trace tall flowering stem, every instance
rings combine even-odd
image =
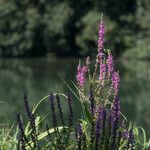
[[[98,64],[102,64],[101,63],[104,57],[103,49],[104,45],[104,41],[105,31],[105,26],[103,21],[101,20],[99,24],[98,37],[98,52],[95,65],[95,69],[93,75],[93,79],[95,77],[98,69]]]
[[[105,30],[105,26],[103,21],[101,20],[99,25],[98,38],[98,58],[99,62],[101,62],[103,58],[104,54],[103,55],[104,42]]]
[[[79,122],[79,124],[77,128],[77,132],[76,130],[77,134],[76,132],[77,142],[78,150],[82,150],[82,139],[83,133],[81,124]]]
[[[50,93],[49,99],[50,101],[50,108],[52,113],[51,118],[52,118],[52,122],[54,129],[57,125],[57,122],[56,117],[55,108],[54,97],[53,93]]]
[[[92,116],[94,116],[94,112],[95,104],[94,97],[93,88],[94,87],[90,86],[90,97],[89,95],[90,107]]]
[[[95,125],[95,149],[98,149],[99,145],[99,141],[101,140],[102,128],[102,122],[103,118],[102,120],[103,117],[102,112],[102,108],[100,107],[98,107],[98,109],[97,116],[98,114],[97,119]]]
[[[112,79],[111,77],[112,83],[112,89],[114,93],[114,96],[117,96],[119,91],[120,80],[119,73],[118,72],[114,72],[112,75]]]
[[[86,66],[83,66],[83,68],[79,62],[79,64],[77,70],[77,79],[78,85],[81,87],[79,88],[83,88],[85,84],[86,80],[86,75],[87,71],[88,71]]]
[[[69,123],[68,122],[70,128],[71,126],[72,128],[73,122],[73,115],[72,104],[72,100],[69,92],[68,91],[67,101],[68,99],[68,103],[69,117],[69,121],[68,119]]]
[[[100,145],[100,149],[102,149],[105,138],[105,133],[106,135],[105,131],[106,133],[106,124],[107,114],[105,106],[103,106],[102,109],[101,113],[102,119],[102,129],[101,138]]]
[[[112,122],[111,121],[112,124],[112,150],[115,150],[117,146],[117,135],[119,122],[120,110],[120,101],[118,96],[116,96],[114,101],[113,102],[113,106],[112,111],[113,109],[112,114],[113,115]]]
[[[114,71],[114,66],[113,55],[112,57],[111,53],[108,54],[107,62],[107,66],[108,70],[107,69],[108,74],[108,78],[110,78]]]
[[[99,80],[102,86],[104,85],[104,82],[106,74],[106,64],[101,64],[100,67],[100,71]]]
[[[104,45],[104,40],[105,30],[105,26],[103,21],[101,19],[99,26],[98,37],[99,35],[98,40],[98,50],[101,51],[103,49]]]
[[[135,139],[132,127],[129,131],[128,141],[127,144],[126,148],[132,150],[136,149],[135,148]]]
[[[17,117],[18,127],[20,131],[18,132],[20,132],[19,135],[19,139],[18,142],[19,140],[19,145],[18,146],[20,150],[20,144],[21,142],[21,146],[22,150],[23,150],[27,149],[25,147],[25,139],[26,139],[23,127],[23,124],[21,119],[20,114],[17,114]]]
[[[91,116],[92,114],[91,126],[90,133],[91,131],[90,136],[90,146],[92,150],[93,146],[95,134],[94,133],[95,129],[94,131],[95,124],[94,120],[95,118],[94,113],[95,115],[95,101],[94,97],[93,88],[91,84],[90,87],[90,94],[89,98],[90,104]]]
[[[34,148],[36,147],[40,147],[38,145],[38,140],[36,131],[35,120],[34,114],[30,111],[29,102],[28,104],[27,94],[24,94],[24,102],[27,115],[32,129],[31,136],[31,138],[34,144]]]
[[[60,120],[63,126],[64,126],[64,119],[63,115],[62,108],[60,101],[60,98],[57,92],[56,98],[57,102],[57,106],[59,111]]]

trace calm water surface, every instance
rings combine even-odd
[[[71,85],[71,81],[75,81],[76,68],[78,61],[77,59],[45,59],[39,58],[41,59],[1,59],[0,62],[0,124],[4,122],[8,122],[12,123],[16,118],[16,113],[20,112],[24,114],[23,99],[24,91],[27,91],[31,105],[36,104],[40,99],[46,95],[48,95],[50,91],[57,92],[66,92],[67,88],[60,78],[59,75],[67,82]],[[150,126],[150,62],[138,61],[119,61],[117,66],[120,71],[121,79],[121,88],[120,93],[121,101],[121,105],[123,113],[128,117],[128,119],[134,122],[139,126],[144,127],[150,136],[150,130],[148,130]],[[42,115],[46,114],[49,110],[48,105],[43,103],[37,112]],[[78,102],[74,100],[74,104],[73,106],[76,111],[74,115],[77,119],[80,115],[80,108]],[[64,114],[67,115],[67,111],[66,106],[64,101],[63,106]]]

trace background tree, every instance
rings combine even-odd
[[[150,32],[149,25],[149,4],[148,0],[128,0],[120,2],[119,0],[109,0],[105,1],[99,0],[91,1],[93,0],[82,0],[78,1],[72,0],[55,0],[51,1],[47,0],[26,0],[22,1],[16,0],[12,1],[8,0],[0,0],[0,56],[43,56],[48,53],[52,53],[58,56],[83,56],[95,54],[95,49],[97,42],[97,34],[94,29],[97,25],[99,21],[102,11],[104,13],[104,17],[107,25],[107,33],[109,33],[109,39],[107,36],[105,44],[107,48],[108,43],[116,56],[121,56],[123,52],[126,51],[124,56],[128,57],[135,53],[137,47],[144,49],[144,53],[137,57],[141,57],[150,56],[149,51],[149,46],[145,47],[145,45],[149,45],[149,36]]]

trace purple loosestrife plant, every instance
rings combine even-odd
[[[77,80],[78,84],[82,89],[85,84],[86,80],[87,67],[85,66],[82,67],[80,64],[80,62],[77,69],[78,73],[77,71]]]
[[[60,98],[57,92],[56,98],[57,102],[57,106],[59,111],[60,120],[62,125],[64,126],[64,120],[63,116],[62,107],[60,102]]]
[[[27,144],[32,150],[32,147],[29,142],[26,135],[25,134],[24,128],[23,125],[23,121],[20,114],[17,114],[17,120],[19,132],[18,146],[18,148],[19,150],[21,146],[21,149],[24,149],[26,145],[26,142]]]
[[[77,132],[76,130],[77,134],[76,132],[77,144],[78,150],[81,150],[82,146],[81,143],[82,145],[82,141],[83,133],[81,124],[79,123],[77,127]]]
[[[133,131],[133,127],[131,128],[128,122],[124,122],[125,119],[121,112],[119,94],[119,90],[120,80],[119,73],[115,70],[113,57],[110,52],[105,50],[105,56],[103,51],[104,47],[104,39],[105,29],[104,22],[101,20],[99,27],[98,38],[98,52],[96,60],[94,72],[92,78],[90,75],[91,71],[89,67],[90,63],[89,57],[87,57],[85,66],[83,66],[79,63],[77,70],[77,88],[79,95],[72,91],[75,96],[79,101],[81,105],[82,112],[82,116],[78,119],[77,123],[73,123],[73,108],[71,95],[69,92],[68,95],[62,94],[67,102],[68,110],[68,121],[66,124],[63,117],[62,108],[60,101],[60,98],[58,92],[55,97],[53,93],[41,100],[45,100],[45,98],[49,98],[50,104],[52,127],[50,130],[47,124],[46,128],[46,132],[42,133],[42,135],[37,135],[37,129],[35,126],[35,119],[32,111],[30,111],[28,102],[26,94],[24,100],[26,111],[31,127],[31,134],[26,137],[23,126],[22,122],[19,115],[17,117],[20,136],[19,140],[21,144],[23,150],[25,150],[25,146],[29,146],[35,144],[34,149],[38,148],[38,143],[44,145],[43,142],[47,141],[45,149],[54,149],[52,150],[63,149],[94,150],[130,150],[137,149],[138,142],[136,140],[136,135]],[[56,108],[58,111],[61,125],[59,128],[56,117]],[[57,108],[55,105],[55,98],[57,103]],[[45,138],[49,135],[49,139]],[[37,139],[42,137],[44,139]],[[77,130],[73,129],[77,127]],[[32,141],[28,142],[28,139]],[[37,141],[41,140],[42,142]],[[106,58],[104,57],[109,56]]]
[[[18,143],[18,147],[20,150],[20,145],[21,143],[21,148],[22,150],[26,150],[25,145],[25,140],[26,138],[23,127],[23,122],[22,122],[20,114],[17,114],[17,119],[19,131],[19,133],[18,140],[19,138]]]
[[[102,149],[105,138],[105,133],[106,135],[105,131],[106,133],[106,121],[107,117],[106,119],[107,115],[106,109],[103,105],[101,112],[102,120],[102,129],[101,138],[100,145],[100,149]]]
[[[89,99],[90,105],[90,109],[92,117],[91,123],[90,136],[90,147],[92,150],[94,141],[95,134],[94,133],[95,129],[94,131],[95,125],[95,121],[94,123],[95,115],[94,117],[95,113],[95,103],[93,89],[92,85],[90,85]]]
[[[113,108],[112,114],[113,112],[112,117],[112,150],[115,150],[117,146],[116,143],[117,145],[117,135],[119,122],[120,110],[120,102],[118,97],[119,96],[115,97],[115,99],[113,103],[113,107],[112,110]]]
[[[57,126],[57,122],[55,109],[54,96],[52,92],[51,92],[49,97],[50,103],[50,108],[52,115],[51,113],[52,124],[55,129]]]
[[[35,119],[34,115],[30,110],[29,104],[28,101],[26,93],[24,96],[24,103],[26,111],[26,113],[28,117],[30,123],[31,129],[32,130],[31,133],[31,138],[34,144],[34,148],[38,147],[37,133],[36,132]]]
[[[98,37],[98,50],[96,58],[95,69],[93,75],[93,79],[95,77],[98,69],[98,64],[102,64],[101,63],[104,57],[103,49],[104,45],[104,40],[105,30],[105,26],[103,21],[101,20],[99,24]]]
[[[107,69],[108,74],[108,78],[110,78],[114,71],[114,66],[113,55],[112,57],[111,53],[108,54],[107,62],[107,66],[108,70]]]
[[[112,89],[114,93],[113,92],[114,96],[117,96],[119,91],[120,80],[119,73],[118,72],[114,72],[112,75],[112,80],[111,78],[112,82]]]
[[[126,148],[132,150],[136,149],[135,148],[135,139],[133,131],[133,129],[132,127],[129,131],[128,141],[127,144]]]
[[[126,128],[128,129],[128,124],[124,128],[122,125],[124,121],[123,117],[120,112],[121,111],[120,106],[119,92],[120,80],[119,74],[115,69],[114,64],[114,60],[110,50],[105,50],[105,54],[104,51],[104,44],[105,26],[103,21],[101,20],[100,25],[99,23],[98,40],[98,52],[95,65],[94,73],[92,78],[86,78],[86,76],[82,74],[80,72],[81,68],[80,63],[78,67],[77,82],[78,82],[79,96],[80,100],[84,102],[83,103],[87,102],[87,93],[86,89],[90,88],[89,89],[90,93],[88,104],[90,105],[84,105],[83,110],[84,113],[83,118],[87,123],[89,127],[87,128],[91,130],[90,131],[89,134],[90,138],[89,144],[90,142],[90,150],[92,150],[95,146],[95,149],[105,150],[110,149],[115,150],[119,149],[121,145],[119,144],[127,144],[127,141],[132,141],[125,138],[122,136]],[[86,62],[87,66],[87,70],[89,66],[88,64],[89,60],[87,58]],[[99,77],[97,71],[99,65]],[[79,78],[81,76],[78,76],[80,73],[82,77],[83,78]],[[128,146],[127,150],[131,148],[131,146],[130,147]],[[83,85],[85,90],[82,90]],[[133,142],[128,142],[129,143],[135,143]],[[83,82],[79,82],[79,79],[81,81]],[[89,117],[84,117],[84,116],[88,116]],[[134,144],[130,144],[128,145],[133,145]],[[90,83],[88,84],[85,83]],[[84,86],[86,85],[87,87]]]
[[[103,50],[104,46],[104,42],[105,28],[104,22],[101,20],[99,25],[98,38],[98,61],[100,64],[104,56]]]
[[[100,106],[98,109],[98,114],[95,125],[95,149],[98,149],[99,145],[100,137],[101,139],[102,125],[102,110]]]
[[[106,74],[106,64],[100,64],[100,71],[99,80],[102,86],[104,85],[105,78]]]
[[[68,102],[68,106],[69,114],[68,120],[69,118],[68,123],[69,127],[72,127],[73,123],[73,114],[72,105],[72,101],[69,91],[68,94],[67,98]]]
[[[101,51],[103,50],[104,44],[104,40],[105,30],[105,26],[103,21],[101,19],[99,26],[98,37],[99,35],[98,40],[98,50]]]
[[[91,86],[90,86],[89,99],[90,103],[90,107],[92,116],[94,116],[94,112],[95,106],[94,97],[93,93],[94,95],[93,91],[93,87]]]

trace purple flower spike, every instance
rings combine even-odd
[[[103,109],[104,108],[100,107],[98,109],[98,115],[95,126],[95,138],[96,136],[95,143],[95,148],[98,149],[99,145],[99,141],[101,137],[102,132],[103,118],[104,117],[103,114],[104,116]]]
[[[70,127],[72,127],[73,123],[73,113],[72,104],[72,100],[69,92],[68,91],[67,101],[68,99],[68,104],[69,118],[68,117],[69,120],[68,119],[69,126]]]
[[[81,67],[80,62],[77,69],[77,81],[79,85],[81,88],[85,85],[86,80],[86,76],[85,78],[87,71],[87,67],[85,66]]]
[[[58,94],[58,92],[56,96],[58,111],[59,109],[60,120],[63,126],[64,126],[64,120],[63,116],[62,107],[60,102],[60,98]]]
[[[23,123],[21,119],[20,114],[17,114],[17,118],[19,131],[20,133],[19,137],[19,141],[21,144],[21,146],[22,150],[23,150],[27,149],[25,147],[25,139],[24,141],[25,135],[23,127]],[[20,148],[20,145],[19,146]]]
[[[81,124],[79,124],[77,128],[77,135],[76,133],[77,137],[78,150],[81,150],[82,137],[83,133]]]
[[[112,88],[114,92],[114,95],[117,96],[118,94],[120,81],[119,73],[115,72],[114,72],[112,76]]]
[[[129,137],[129,131],[128,130],[124,130],[122,134],[122,137],[127,140]]]
[[[96,132],[96,134],[95,132],[96,136],[95,134],[96,138],[95,141],[96,139],[95,144],[97,150],[98,148],[99,139],[101,134],[100,131],[101,133],[101,128],[100,124],[101,120],[100,116],[99,116],[96,122],[96,130],[95,128]]]
[[[100,67],[100,71],[99,82],[100,80],[103,84],[104,78],[105,80],[106,70],[106,64],[101,64]]]
[[[51,116],[54,129],[57,125],[56,115],[55,110],[54,97],[53,93],[51,92],[49,97],[50,103],[50,107],[52,115]]]
[[[98,42],[98,50],[102,50],[104,45],[104,40],[105,30],[105,26],[103,21],[101,21],[99,25],[99,29],[98,34],[99,35]]]
[[[89,94],[90,94],[89,98],[90,102],[91,112],[92,116],[94,116],[94,110],[95,106],[94,97],[93,93],[94,95],[93,90],[93,88],[94,87],[90,86],[90,90]]]
[[[135,144],[135,139],[133,131],[133,129],[130,129],[129,134],[127,146],[127,149],[131,148],[130,149],[130,150],[134,150]]]
[[[114,71],[114,67],[113,56],[110,54],[109,53],[107,60],[107,62],[108,74],[109,79]]]
[[[114,119],[117,120],[119,119],[120,111],[120,101],[118,96],[117,96],[114,101],[113,103],[114,107],[113,109],[114,111]]]
[[[120,111],[120,101],[118,96],[116,96],[113,102],[112,115],[112,122],[110,123],[112,123],[111,127],[112,125],[111,129],[112,127],[112,150],[116,150],[117,142],[117,134],[119,121]]]

